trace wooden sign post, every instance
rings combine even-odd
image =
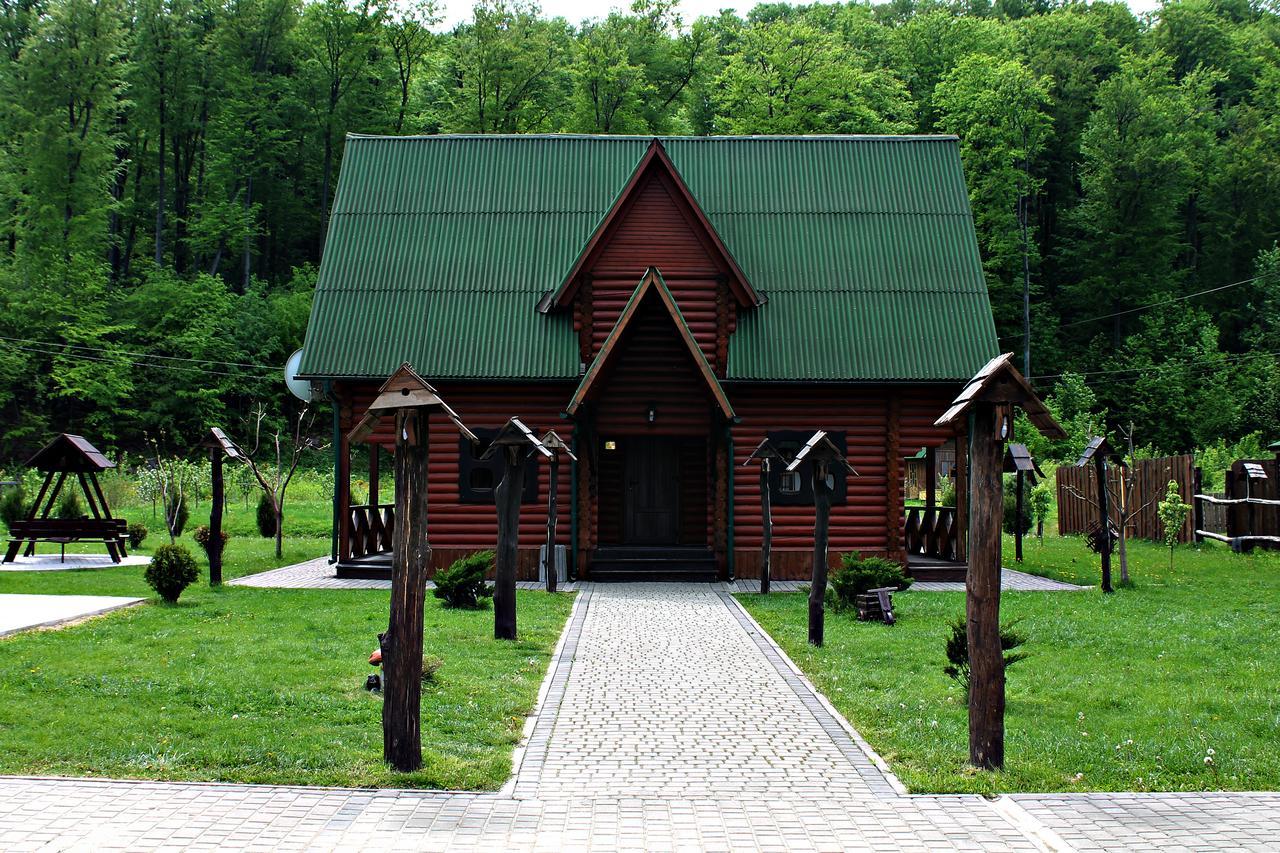
[[[213,427],[203,446],[209,450],[211,465],[211,496],[209,552],[210,586],[219,586],[222,581],[222,523],[225,506],[225,491],[223,471],[223,455],[234,461],[245,461],[245,455],[221,428]]]
[[[1113,538],[1111,534],[1110,506],[1108,486],[1108,461],[1112,459],[1120,460],[1123,465],[1123,456],[1111,447],[1105,436],[1092,437],[1075,466],[1083,468],[1092,464],[1094,468],[1098,491],[1099,526],[1096,540],[1100,556],[1101,570],[1101,588],[1104,593],[1112,593],[1114,589],[1112,584],[1111,555],[1113,548]]]
[[[513,417],[503,426],[481,458],[489,459],[500,453],[504,464],[504,475],[495,490],[498,530],[495,569],[494,612],[495,616],[494,635],[496,639],[515,640],[517,633],[515,590],[518,556],[518,526],[526,463],[530,452],[537,452],[549,460],[553,455],[524,423]]]
[[[998,769],[1004,766],[1004,725],[1005,691],[1004,659],[1000,636],[1000,613],[1004,443],[1012,437],[1014,406],[1021,407],[1041,433],[1053,438],[1065,438],[1065,434],[1013,364],[1011,352],[991,360],[969,382],[935,425],[964,429],[968,436],[968,482],[970,487],[966,597],[967,634],[970,669],[969,724],[969,756],[971,764],[982,769]]]
[[[545,550],[545,587],[547,592],[552,593],[556,592],[558,579],[557,574],[558,569],[555,558],[555,543],[558,518],[558,482],[559,458],[561,453],[567,454],[572,461],[578,460],[569,447],[554,430],[548,430],[540,440],[543,446],[550,450],[548,503]]]
[[[1015,515],[1015,560],[1019,563],[1023,561],[1023,550],[1025,510],[1025,485],[1028,480],[1033,487],[1037,481],[1037,476],[1043,477],[1043,472],[1039,469],[1025,444],[1009,443],[1004,460],[1004,473],[1015,473],[1016,506]]]
[[[785,460],[766,437],[760,443],[748,457],[743,466],[755,461],[759,463],[762,519],[761,567],[760,572],[760,594],[770,593],[771,572],[772,519],[771,514],[771,469],[774,462],[785,464]]]
[[[785,468],[790,473],[807,461],[812,464],[812,483],[815,511],[814,542],[811,583],[808,602],[808,643],[821,647],[824,641],[824,603],[828,572],[828,547],[829,519],[832,493],[831,472],[841,465],[849,473],[856,476],[856,472],[846,459],[843,452],[826,437],[826,432],[818,430]]]
[[[462,434],[473,442],[477,440],[431,387],[406,363],[385,382],[366,414],[348,436],[350,442],[367,439],[382,416],[389,413],[395,417],[395,521],[392,550],[392,585],[388,630],[379,637],[383,671],[383,736],[384,758],[398,772],[412,772],[421,766],[420,708],[423,650],[423,619],[426,580],[432,556],[428,535],[428,478],[430,414],[442,411]]]

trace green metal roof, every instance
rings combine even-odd
[[[650,137],[558,136],[348,137],[300,371],[314,377],[386,377],[406,360],[428,377],[578,379],[577,337],[567,314],[537,314],[537,300],[558,287],[654,140]],[[998,351],[956,140],[950,137],[744,137],[740,138],[664,138],[660,141],[695,198],[755,289],[769,298],[765,305],[743,311],[730,344],[727,378],[742,380],[964,380]]]

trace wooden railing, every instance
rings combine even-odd
[[[936,506],[931,508],[915,506],[906,508],[906,519],[904,538],[908,554],[953,561],[957,560],[956,536],[956,508]]]
[[[353,559],[391,551],[394,526],[394,504],[383,504],[381,505],[359,505],[351,506],[348,528],[348,543],[347,554]]]

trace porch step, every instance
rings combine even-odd
[[[335,568],[337,578],[375,580],[390,580],[392,576],[391,553],[385,553],[350,559],[338,562]]]
[[[718,578],[718,567],[712,550],[701,547],[606,547],[597,550],[591,563],[590,580],[602,582],[668,581],[685,582],[715,582]]]
[[[915,580],[925,582],[965,582],[968,568],[966,563],[956,562],[917,555],[911,555],[908,562],[907,574]]]

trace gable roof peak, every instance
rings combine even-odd
[[[594,253],[603,243],[614,225],[621,220],[631,200],[646,184],[645,178],[655,169],[661,169],[668,175],[679,197],[689,208],[729,270],[729,287],[742,306],[756,306],[764,304],[768,300],[754,289],[687,185],[666,151],[661,138],[654,136],[631,176],[587,241],[556,290],[546,295],[538,302],[537,310],[545,314],[554,308],[566,306],[576,292],[579,278]],[[657,272],[651,266],[649,272]]]

